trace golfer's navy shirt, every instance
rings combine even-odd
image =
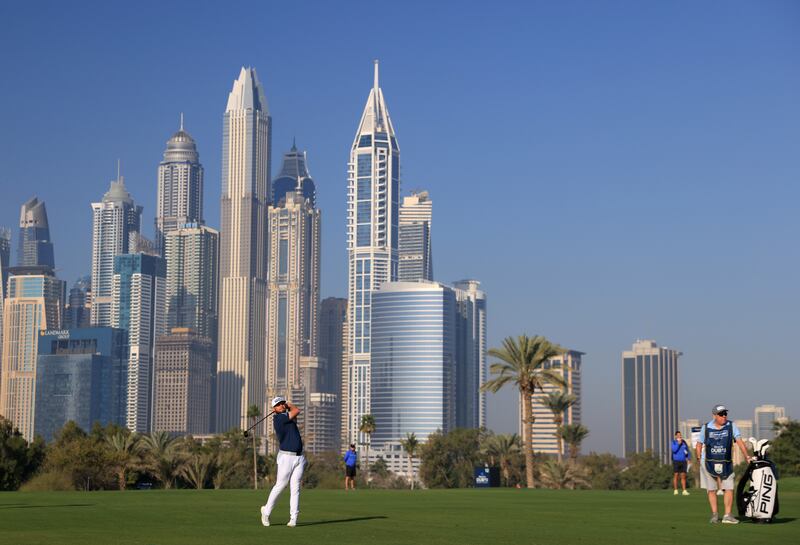
[[[289,419],[288,412],[275,414],[273,420],[274,429],[279,442],[280,450],[301,454],[303,450],[302,440],[295,420]]]

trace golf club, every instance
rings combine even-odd
[[[262,422],[267,418],[276,412],[273,410],[265,416],[256,422],[243,432],[244,437],[248,437],[249,436],[249,432],[256,426]]]

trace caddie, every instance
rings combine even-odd
[[[738,428],[734,423],[728,420],[728,410],[722,403],[714,406],[712,412],[713,418],[702,427],[696,445],[696,455],[700,462],[700,475],[701,487],[706,489],[712,513],[710,523],[715,524],[719,523],[717,495],[718,490],[724,490],[724,505],[725,513],[720,522],[727,524],[738,524],[738,520],[730,514],[733,505],[734,473],[732,457],[734,443],[739,447],[745,460],[750,458]]]

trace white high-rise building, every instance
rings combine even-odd
[[[203,168],[199,161],[199,156],[194,139],[184,130],[182,113],[180,127],[167,142],[167,147],[158,168],[158,187],[155,224],[156,240],[155,238],[156,251],[163,257],[165,253],[165,239],[168,232],[176,230],[186,224],[203,224]]]
[[[423,280],[428,281],[433,281],[433,266],[431,232],[432,216],[432,202],[427,191],[415,192],[404,198],[399,210],[399,247],[398,280],[410,282]]]
[[[110,188],[99,202],[92,203],[93,215],[93,235],[91,281],[92,290],[91,315],[91,325],[96,326],[111,326],[112,320],[114,260],[115,256],[128,253],[132,233],[138,233],[140,229],[142,207],[136,205],[124,186],[124,177],[118,176],[117,180],[111,182]]]
[[[300,366],[301,357],[318,357],[319,337],[320,236],[320,213],[302,193],[300,186],[296,191],[286,193],[281,201],[268,208],[269,236],[269,275],[267,349],[267,381],[269,397],[280,395],[291,399],[291,390],[305,388],[312,392],[318,392],[318,384],[304,384]]]
[[[352,146],[348,168],[348,224],[347,237],[349,269],[348,274],[348,344],[345,381],[348,391],[345,396],[347,405],[342,409],[346,419],[346,443],[365,443],[365,438],[358,431],[362,416],[371,412],[370,358],[371,344],[371,299],[373,291],[378,289],[383,283],[396,280],[398,272],[398,249],[400,162],[400,153],[392,123],[379,85],[378,62],[375,61],[373,87],[368,97]]]
[[[544,364],[544,368],[552,370],[566,383],[564,388],[550,384],[545,384],[541,390],[537,390],[531,397],[531,407],[534,420],[530,427],[532,435],[533,451],[551,454],[558,454],[557,425],[552,411],[545,405],[544,400],[551,392],[563,391],[576,397],[576,402],[562,414],[562,425],[581,424],[581,377],[582,357],[584,353],[574,350],[570,350],[549,360]],[[562,454],[567,454],[567,445],[562,442]],[[525,437],[523,429],[520,436]]]
[[[776,434],[774,428],[774,422],[783,422],[786,418],[786,411],[784,407],[777,406],[771,405],[763,405],[756,407],[754,413],[755,437],[759,439],[773,439]]]
[[[243,68],[230,93],[223,121],[222,181],[220,247],[220,276],[217,384],[217,431],[223,432],[234,427],[242,428],[245,424],[248,407],[256,404],[263,413],[266,408],[265,354],[266,344],[267,273],[266,268],[267,259],[266,210],[270,193],[271,119],[263,89],[253,68]],[[254,432],[262,435],[265,429],[263,425]]]

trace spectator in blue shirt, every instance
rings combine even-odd
[[[678,480],[680,476],[683,491],[682,495],[686,496],[690,495],[686,488],[686,477],[687,469],[690,453],[688,445],[683,439],[680,431],[676,431],[671,445],[674,476],[673,481],[674,495],[678,495]]]
[[[344,456],[345,468],[346,473],[345,478],[345,489],[355,489],[355,482],[357,462],[357,454],[355,448],[355,444],[350,444],[350,448],[346,452]]]

